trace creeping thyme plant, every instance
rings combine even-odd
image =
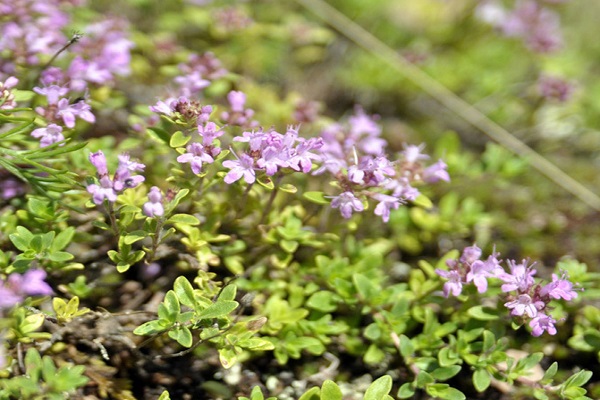
[[[181,399],[464,399],[592,399],[600,396],[595,378],[600,344],[597,274],[597,205],[589,195],[582,203],[531,168],[541,163],[512,154],[514,147],[491,143],[419,92],[418,74],[399,76],[350,43],[338,21],[371,28],[396,47],[410,68],[422,68],[501,124],[522,134],[519,139],[577,162],[581,155],[540,132],[543,126],[575,144],[581,131],[587,147],[599,146],[585,128],[600,107],[597,99],[584,95],[567,73],[584,75],[585,62],[561,69],[561,52],[568,52],[562,17],[571,3],[555,0],[420,2],[378,0],[371,3],[310,0],[291,2],[237,1],[154,1],[17,0],[0,4],[0,399]],[[317,18],[331,8],[356,19]],[[501,65],[486,65],[491,59],[507,61]]]

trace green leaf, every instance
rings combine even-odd
[[[176,214],[172,216],[165,222],[173,224],[178,223],[176,224],[193,225],[199,225],[200,221],[195,217],[191,215],[187,214]]]
[[[231,301],[235,299],[237,291],[237,287],[234,285],[230,284],[230,285],[225,286],[221,291],[218,298],[218,301]]]
[[[175,321],[180,312],[180,304],[178,298],[173,290],[169,290],[166,294],[165,298],[163,303],[169,316],[167,319],[173,322]]]
[[[400,341],[400,351],[401,355],[405,358],[410,357],[414,354],[415,348],[412,342],[408,337],[404,335],[400,335],[399,339]]]
[[[136,242],[144,239],[148,235],[145,231],[141,230],[137,230],[127,234],[124,238],[124,243],[128,245],[130,245]]]
[[[45,320],[44,314],[38,313],[36,314],[32,314],[28,316],[23,320],[19,326],[20,331],[26,334],[33,332],[40,328]]]
[[[551,365],[546,371],[542,379],[542,381],[549,381],[553,379],[556,374],[558,370],[558,364],[556,361],[551,364]]]
[[[209,319],[223,317],[227,315],[231,312],[237,308],[238,304],[236,301],[218,301],[200,312],[197,317],[199,319]]]
[[[343,400],[343,394],[341,390],[337,384],[330,380],[324,380],[321,390],[321,399],[334,400]]]
[[[133,333],[137,335],[143,336],[146,335],[150,335],[164,331],[165,327],[158,321],[156,320],[152,320],[154,321],[149,321],[141,325],[134,329]]]
[[[453,366],[441,367],[436,369],[431,372],[431,374],[436,380],[440,381],[444,381],[449,379],[453,377],[461,371],[462,367],[459,365],[451,365]]]
[[[422,194],[420,194],[413,202],[413,204],[426,209],[429,209],[433,207],[433,203],[429,198]]]
[[[374,381],[369,387],[365,393],[363,400],[385,400],[391,390],[392,386],[392,377],[388,375],[385,375]]]
[[[418,388],[425,388],[426,386],[435,382],[435,380],[430,374],[425,371],[420,371],[417,376],[416,379],[416,384]]]
[[[485,352],[489,352],[494,346],[496,342],[495,336],[492,331],[486,330],[483,333],[483,351]]]
[[[515,367],[515,371],[527,371],[539,364],[543,357],[543,353],[537,352],[527,356],[523,358],[518,361]]]
[[[55,297],[52,301],[53,308],[56,314],[59,315],[63,315],[66,313],[66,309],[67,305],[66,301],[61,298]]]
[[[446,384],[440,384],[438,383],[427,386],[426,391],[428,394],[436,398],[447,400],[465,400],[466,396],[461,392],[457,389],[453,388]]]
[[[265,176],[266,177],[261,178],[257,178],[256,181],[258,183],[262,186],[268,190],[273,190],[275,187],[273,182],[270,178]]]
[[[25,358],[25,365],[26,371],[33,381],[39,381],[40,376],[41,372],[42,363],[42,359],[38,351],[34,348],[28,348]]]
[[[171,137],[169,143],[170,147],[175,148],[183,147],[188,143],[191,138],[191,136],[189,136],[185,135],[182,131],[176,131]]]
[[[30,247],[30,242],[33,240],[34,236],[30,231],[25,228],[21,226],[16,226],[16,233],[9,235],[9,238],[13,244],[16,248],[22,251],[27,251]]]
[[[566,387],[580,387],[587,383],[591,378],[593,374],[591,371],[583,370],[582,370],[568,378],[565,382],[564,385]]]
[[[297,192],[298,189],[293,185],[292,184],[284,183],[279,186],[279,188],[281,191],[293,194]]]
[[[166,390],[164,390],[159,397],[158,400],[171,400],[169,392]]]
[[[317,400],[326,399],[321,397],[321,391],[319,387],[313,387],[304,393],[298,400]]]
[[[174,283],[173,289],[175,293],[181,304],[196,310],[198,303],[195,298],[194,290],[189,280],[183,276],[179,276]]]
[[[333,312],[337,309],[337,305],[336,296],[334,293],[324,290],[313,293],[310,297],[305,303],[307,307],[327,313]]]
[[[366,276],[359,273],[352,274],[354,284],[363,299],[368,300],[376,296],[379,292],[378,287],[368,278]]]
[[[225,369],[229,369],[230,368],[235,364],[237,363],[237,354],[234,349],[230,346],[226,347],[223,347],[218,350],[219,354],[219,359],[222,365]]]
[[[189,193],[189,189],[182,189],[177,192],[177,193],[174,198],[169,204],[170,209],[172,210],[176,208],[181,201]]]
[[[50,251],[56,251],[63,250],[71,241],[75,233],[75,227],[68,227],[60,232],[55,238],[50,248]]]
[[[42,359],[42,374],[43,380],[47,382],[51,382],[55,379],[56,375],[56,367],[54,363],[50,357],[46,356],[45,355]]]
[[[187,348],[191,347],[193,342],[192,334],[188,328],[184,326],[181,326],[176,328],[169,331],[167,335],[178,342],[178,343]]]
[[[292,240],[281,240],[279,243],[282,249],[286,252],[290,254],[292,254],[296,251],[299,246],[299,242]]]
[[[413,397],[415,393],[415,389],[413,387],[413,383],[411,382],[405,382],[400,388],[397,394],[397,395],[400,399],[404,399],[411,398]]]
[[[73,259],[74,257],[73,255],[67,252],[61,251],[55,251],[57,252],[53,252],[48,255],[48,259],[54,262],[63,262],[68,261]]]
[[[155,127],[150,127],[146,129],[149,136],[154,137],[162,141],[167,145],[170,141],[170,137],[169,133],[165,130],[161,128]]]
[[[468,315],[478,320],[485,321],[490,321],[495,320],[499,318],[497,311],[491,308],[482,306],[483,305],[479,305],[470,308],[467,312]]]
[[[19,89],[17,90],[13,90],[12,92],[14,96],[14,100],[18,102],[23,102],[31,100],[36,94],[32,91]]]
[[[315,191],[310,191],[308,192],[304,192],[303,195],[304,198],[312,202],[317,204],[324,205],[331,203],[328,199],[324,197],[324,193],[323,192]]]
[[[473,374],[472,379],[475,389],[479,392],[484,392],[489,386],[491,382],[491,377],[489,373],[484,369],[476,369]]]
[[[383,350],[382,350],[374,344],[371,344],[365,353],[363,357],[364,362],[367,364],[373,365],[381,363],[385,358],[385,354]]]

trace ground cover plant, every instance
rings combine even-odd
[[[0,398],[5,399],[414,399],[599,399],[600,326],[597,227],[600,198],[588,189],[597,183],[598,103],[593,60],[599,51],[585,39],[594,26],[590,12],[573,2],[552,0],[295,1],[151,1],[20,0],[0,4]]]

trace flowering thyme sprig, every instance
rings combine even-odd
[[[401,204],[417,199],[420,193],[414,186],[423,182],[432,183],[442,180],[449,181],[446,165],[442,160],[428,166],[423,162],[430,157],[422,153],[424,146],[407,145],[396,160],[390,160],[385,154],[387,143],[381,136],[381,128],[376,122],[375,117],[368,116],[361,108],[356,108],[355,114],[350,117],[346,125],[334,124],[325,129],[321,135],[322,142],[317,159],[322,165],[312,173],[316,175],[327,172],[332,175],[343,193],[332,197],[331,206],[338,209],[344,218],[350,218],[354,212],[362,212],[365,208],[363,203],[369,199],[376,201],[375,212],[385,222],[389,221],[391,210],[399,208]]]
[[[93,202],[98,205],[102,204],[106,200],[110,203],[114,203],[117,198],[117,194],[128,188],[133,188],[137,186],[145,180],[144,176],[140,175],[134,175],[133,173],[145,170],[145,165],[137,162],[131,161],[128,154],[123,154],[119,156],[119,164],[112,180],[109,176],[106,159],[102,151],[90,154],[89,158],[92,165],[96,168],[99,184],[94,183],[87,186],[87,191],[92,194]]]
[[[553,273],[551,282],[544,284],[533,279],[537,272],[534,268],[535,263],[530,264],[526,259],[519,263],[513,260],[506,260],[509,269],[508,273],[500,264],[504,261],[498,259],[499,253],[493,253],[484,261],[480,259],[482,254],[481,250],[475,245],[464,249],[460,259],[447,261],[448,270],[436,269],[436,273],[447,280],[443,286],[444,297],[459,296],[462,292],[464,285],[472,283],[476,286],[479,293],[485,293],[488,288],[488,279],[495,278],[502,282],[501,291],[506,294],[506,301],[503,305],[511,310],[510,314],[529,324],[532,329],[532,336],[539,336],[545,331],[552,335],[556,334],[555,319],[548,313],[552,310],[549,304],[552,300],[562,299],[568,301],[575,299],[578,295],[577,290],[583,290],[569,281],[568,275],[565,271],[560,277]]]

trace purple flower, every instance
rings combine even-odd
[[[446,169],[447,165],[440,159],[434,164],[428,167],[423,170],[423,180],[428,183],[434,183],[440,181],[440,180],[448,182],[450,181],[449,175]]]
[[[235,160],[227,160],[223,162],[223,166],[230,169],[230,170],[225,177],[224,180],[228,185],[238,180],[243,177],[246,183],[250,184],[254,183],[256,178],[254,168],[254,159],[246,154],[241,154],[241,156]]]
[[[443,292],[445,297],[449,297],[450,293],[454,296],[458,296],[461,294],[463,286],[462,278],[459,272],[455,270],[446,271],[441,269],[436,269],[435,272],[442,277],[449,280],[443,284]]]
[[[564,79],[558,77],[550,76],[545,75],[540,77],[537,82],[539,91],[541,95],[545,98],[550,100],[554,100],[562,103],[567,101],[571,97],[574,90],[574,86],[570,83]]]
[[[40,80],[42,84],[46,86],[57,85],[65,81],[65,76],[63,72],[60,68],[56,67],[49,67],[42,72]]]
[[[202,144],[206,146],[211,145],[214,140],[224,134],[224,131],[219,128],[214,122],[208,122],[204,125],[201,124],[197,126],[198,134],[203,138]]]
[[[389,220],[390,214],[391,209],[398,209],[401,203],[402,204],[401,200],[395,197],[379,193],[372,197],[379,201],[379,202],[375,208],[374,214],[382,217],[382,219],[386,224]]]
[[[312,150],[319,149],[323,144],[322,138],[312,138],[300,142],[292,153],[291,157],[287,160],[289,167],[297,171],[301,171],[308,174],[312,168],[313,160],[319,159],[317,155],[311,152]]]
[[[286,149],[279,149],[273,146],[269,146],[262,150],[262,157],[258,159],[256,164],[259,168],[263,168],[268,176],[271,176],[275,174],[279,168],[285,167],[289,166],[285,160],[287,158]]]
[[[164,208],[162,204],[162,194],[159,188],[155,186],[153,186],[148,194],[149,201],[143,205],[143,212],[145,216],[152,217],[161,217],[164,213]]]
[[[414,164],[420,160],[424,160],[429,159],[428,155],[422,153],[422,151],[425,147],[425,144],[421,144],[417,146],[415,145],[408,145],[404,144],[404,149],[401,153],[403,156],[405,161],[409,164]]]
[[[3,175],[0,179],[0,199],[7,200],[11,199],[15,197],[20,196],[26,192],[26,188],[25,183],[13,175],[9,173],[6,177],[7,171],[0,168],[0,173]]]
[[[538,314],[538,310],[544,309],[545,304],[541,301],[534,301],[529,295],[525,294],[520,294],[516,300],[511,301],[504,304],[507,308],[512,309],[511,315],[521,316],[526,313],[530,318],[534,318]]]
[[[187,151],[188,152],[181,155],[176,159],[180,163],[190,163],[191,168],[194,174],[200,174],[202,169],[202,162],[210,163],[214,162],[213,157],[205,152],[205,149],[203,145],[199,143],[192,143],[186,147]]]
[[[210,81],[204,79],[199,71],[192,71],[186,75],[178,76],[174,78],[174,82],[180,86],[180,92],[183,96],[190,97],[196,95],[202,91],[202,90],[210,85]]]
[[[471,264],[480,259],[482,252],[480,248],[475,245],[467,247],[465,247],[462,254],[460,258],[460,262],[465,263],[470,265]]]
[[[173,113],[174,109],[173,105],[178,101],[174,98],[170,98],[165,101],[164,102],[159,100],[154,106],[149,106],[149,109],[153,112],[160,114],[163,114],[169,116]]]
[[[117,198],[117,194],[113,188],[113,183],[107,175],[106,176],[101,177],[99,181],[100,185],[94,184],[88,185],[87,188],[88,193],[92,194],[93,202],[98,205],[102,204],[105,198],[110,202],[115,202]]]
[[[227,98],[231,106],[231,110],[234,112],[240,112],[240,113],[244,111],[244,107],[246,100],[246,96],[243,92],[239,91],[230,91],[227,96]]]
[[[104,154],[100,149],[97,153],[92,153],[89,155],[89,159],[92,164],[96,169],[99,176],[104,176],[108,175],[107,162]]]
[[[342,216],[347,219],[351,217],[353,211],[360,212],[364,211],[364,206],[362,202],[351,192],[346,191],[340,194],[339,196],[333,197],[331,204],[331,208],[339,208]]]
[[[75,125],[75,118],[77,117],[82,119],[90,123],[95,123],[95,116],[91,112],[91,106],[84,101],[83,100],[79,101],[74,104],[69,104],[69,100],[65,98],[58,100],[58,107],[57,116],[62,118],[65,125],[69,128],[73,128]]]
[[[46,272],[42,270],[32,269],[21,275],[17,273],[11,273],[6,281],[0,280],[0,308],[9,308],[21,302],[26,296],[41,295],[49,295],[53,293],[52,289],[44,280],[46,277]]]
[[[87,191],[91,194],[95,204],[100,205],[105,199],[111,202],[117,201],[117,193],[125,189],[135,187],[145,180],[144,176],[140,175],[132,175],[133,172],[144,171],[145,165],[131,160],[128,154],[123,154],[119,156],[119,164],[112,180],[109,178],[106,159],[102,151],[95,153],[91,153],[89,157],[91,163],[96,167],[99,180],[99,184],[92,184],[87,186]]]
[[[473,282],[477,288],[478,292],[482,293],[486,291],[488,285],[487,278],[493,276],[489,269],[489,265],[480,260],[475,260],[470,266],[470,270],[467,274],[466,279],[467,282]]]
[[[548,296],[554,299],[558,299],[561,298],[568,301],[578,297],[578,293],[573,289],[573,283],[568,280],[568,277],[565,273],[560,279],[557,274],[552,274],[552,281],[544,286],[540,291],[540,296]]]
[[[66,95],[70,90],[57,85],[51,85],[42,88],[36,87],[33,88],[33,91],[39,94],[46,96],[49,105],[53,105],[57,104],[60,98]]]
[[[137,162],[131,161],[129,154],[125,153],[118,156],[119,164],[115,173],[113,181],[113,187],[117,193],[127,188],[133,188],[137,186],[146,179],[141,175],[131,175],[132,172],[142,171],[145,169],[145,165]]]
[[[545,313],[538,312],[536,316],[530,321],[529,325],[532,329],[532,335],[536,337],[540,336],[545,330],[551,335],[556,335],[557,331],[554,325],[557,321],[551,317],[544,314]]]
[[[40,148],[46,147],[52,144],[65,140],[65,138],[62,133],[62,127],[55,124],[49,124],[47,127],[35,129],[31,134],[34,138],[41,138],[40,143]]]
[[[557,50],[562,46],[562,36],[560,30],[560,23],[558,15],[533,0],[522,0],[517,3],[514,10],[502,21],[501,28],[505,35],[520,37],[524,39],[526,43],[533,51],[545,53]]]
[[[527,261],[523,260],[521,264],[516,264],[515,260],[508,260],[507,262],[510,268],[511,274],[504,272],[501,273],[496,276],[506,283],[501,286],[502,292],[517,291],[524,293],[529,291],[529,289],[535,284],[533,276],[538,272],[532,268],[533,265],[527,267]]]

